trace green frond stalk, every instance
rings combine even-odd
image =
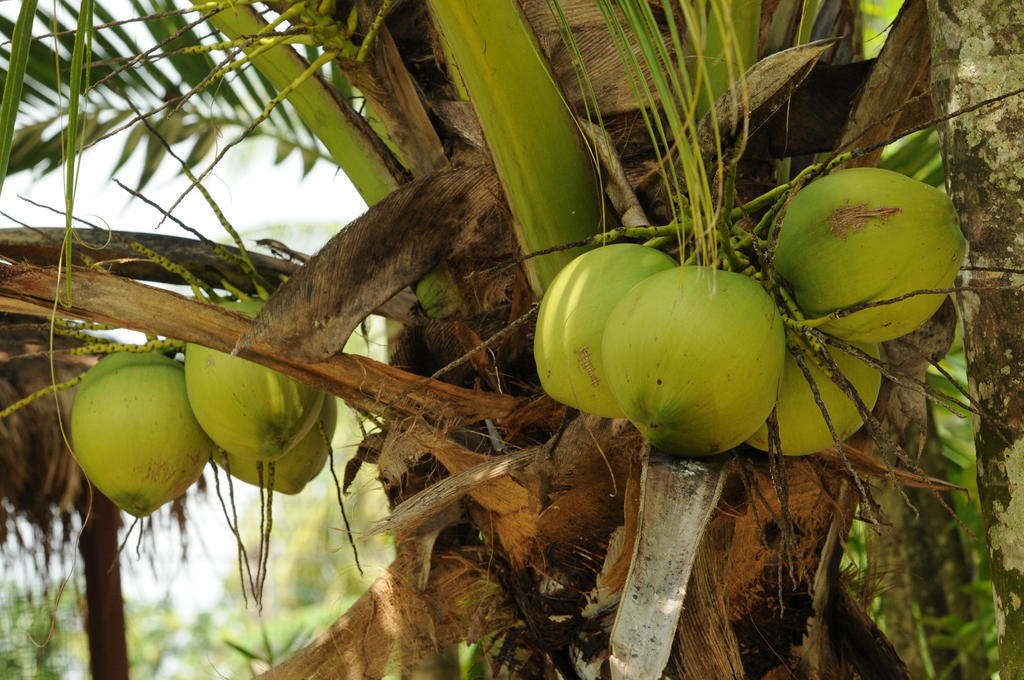
[[[583,239],[602,230],[604,224],[603,205],[591,154],[587,150],[578,125],[546,65],[529,26],[515,0],[495,0],[491,2],[465,2],[461,0],[429,0],[428,5],[476,111],[516,221],[519,240],[525,253]],[[561,268],[579,254],[579,249],[555,252],[530,260],[525,266],[535,292],[542,292]]]
[[[708,3],[709,9],[703,51],[703,62],[706,68],[706,88],[702,91],[698,112],[698,118],[710,111],[716,99],[734,83],[740,81],[743,75],[757,60],[762,0],[713,0]]]
[[[317,78],[307,78],[295,86],[310,66],[288,45],[278,45],[272,48],[250,57],[253,64],[279,92],[287,92],[287,98],[302,119],[325,146],[334,162],[345,172],[367,204],[373,205],[399,186],[398,180],[382,154],[383,147],[375,144],[372,137],[366,133],[354,112]],[[266,22],[249,6],[238,6],[222,10],[211,18],[211,23],[230,40],[258,34],[266,28]]]
[[[72,52],[70,78],[70,89],[67,114],[68,123],[64,126],[65,142],[64,153],[65,175],[65,248],[64,257],[67,274],[66,283],[66,304],[72,304],[70,274],[72,262],[72,252],[73,210],[77,173],[83,135],[79,125],[86,119],[79,116],[89,83],[93,30],[93,0],[83,0],[79,6],[78,23]]]

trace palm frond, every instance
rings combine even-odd
[[[18,126],[9,120],[10,173],[28,170],[44,173],[56,170],[68,148],[60,144],[61,116],[78,121],[77,141],[83,149],[114,137],[121,147],[118,168],[134,153],[148,148],[150,156],[136,184],[141,189],[151,177],[162,142],[144,139],[153,134],[138,123],[146,117],[168,144],[184,146],[187,163],[198,163],[223,135],[239,135],[278,91],[255,67],[239,68],[207,90],[203,85],[220,64],[210,52],[185,54],[186,47],[207,44],[225,38],[207,23],[208,16],[194,11],[185,13],[170,0],[132,0],[135,17],[116,17],[101,3],[96,4],[89,62],[88,110],[77,114],[67,108],[73,98],[70,77],[74,72],[70,58],[74,54],[76,27],[67,17],[77,15],[77,7],[67,0],[62,0],[55,8],[22,5],[23,34],[35,37],[23,38],[24,84],[20,97],[4,97],[4,106],[18,114]],[[306,171],[329,154],[293,108],[278,106],[252,134],[272,139],[278,148],[277,163],[299,153]],[[0,15],[0,37],[12,39],[18,23]],[[13,41],[0,44],[0,63],[12,64]],[[144,42],[127,28],[140,23],[150,39]],[[0,68],[0,78],[14,86],[16,78],[10,78],[5,68]]]
[[[3,98],[0,102],[0,190],[7,173],[8,162],[12,149],[11,139],[13,135],[27,67],[29,59],[31,26],[37,0],[26,0],[22,6],[17,23],[11,26],[12,44],[6,55],[9,67],[4,76]]]

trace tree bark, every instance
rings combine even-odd
[[[1015,96],[958,116],[942,125],[941,132],[948,183],[970,245],[958,302],[965,327],[964,338],[971,394],[986,414],[975,422],[979,493],[989,549],[1003,680],[1024,679],[1024,648],[1018,642],[1024,638],[1024,541],[1019,530],[1024,523],[1024,392],[1021,385],[1024,372],[1024,295],[1020,288],[1024,257],[1020,195],[1024,180],[1024,100]],[[933,60],[933,96],[938,114],[948,114],[1013,91],[1024,86],[1024,44],[1024,6],[999,0],[928,0]]]

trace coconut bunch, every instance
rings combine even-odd
[[[120,352],[103,358],[83,376],[72,407],[71,428],[75,455],[91,482],[123,510],[142,518],[181,494],[200,477],[204,466],[211,459],[240,481],[289,494],[298,494],[326,463],[337,418],[336,400],[266,367],[195,344],[186,345],[184,364],[157,352]],[[262,302],[226,302],[225,306],[254,317]]]
[[[862,358],[881,359],[881,344],[919,328],[940,307],[965,255],[965,244],[952,203],[940,190],[893,172],[871,168],[839,170],[810,183],[790,197],[765,244],[775,255],[766,267],[729,271],[678,263],[665,253],[639,244],[609,244],[581,255],[560,271],[541,302],[533,350],[544,391],[560,402],[600,416],[628,418],[655,447],[680,456],[697,457],[719,453],[743,443],[769,450],[769,418],[775,413],[782,454],[811,454],[849,437],[863,424],[862,414],[876,403],[882,375]]]

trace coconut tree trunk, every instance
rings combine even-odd
[[[970,245],[958,302],[964,324],[964,339],[971,393],[986,414],[976,421],[975,436],[978,464],[978,484],[990,555],[1003,680],[1024,678],[1024,575],[1024,540],[1020,539],[1024,518],[1024,397],[1019,380],[1024,370],[1024,297],[1017,272],[1024,270],[1024,246],[1021,241],[1022,220],[1019,200],[1024,153],[1020,140],[1024,121],[1024,99],[1013,97],[954,118],[942,127],[942,139],[949,186]],[[1019,29],[1024,21],[1024,6],[999,0],[928,0],[933,56],[933,95],[938,113],[950,113],[1024,87],[1024,36]]]
[[[90,653],[90,667],[93,678],[108,680],[126,680],[130,677],[126,643],[125,621],[118,563],[118,545],[117,534],[120,523],[118,509],[112,502],[94,488],[92,494],[92,506],[88,514],[83,510],[84,525],[80,542],[80,551],[83,559],[86,582],[86,604],[85,621]]]

